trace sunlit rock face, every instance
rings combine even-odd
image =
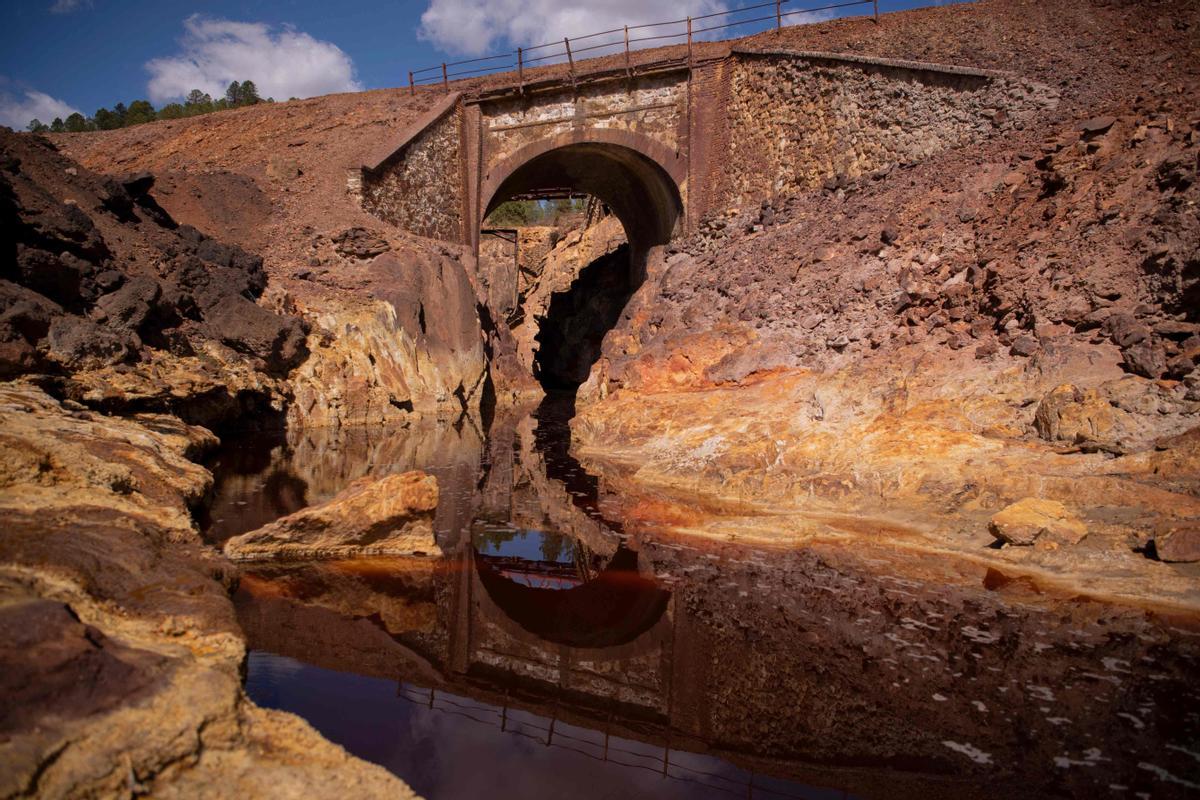
[[[147,793],[165,796],[290,796],[305,790],[338,794],[350,785],[340,774],[357,763],[298,719],[253,706],[242,693],[240,667],[245,657],[244,641],[228,596],[236,579],[228,563],[201,541],[190,513],[212,486],[212,475],[191,460],[218,444],[212,433],[167,415],[109,416],[58,401],[32,385],[14,381],[0,386],[0,545],[0,688],[8,701],[0,723],[0,791],[11,796],[111,796],[130,792],[131,781]],[[410,796],[407,787],[379,769],[360,764],[352,783],[367,794]]]
[[[1145,591],[1195,599],[1188,575],[1144,558],[1157,526],[1185,524],[1198,516],[1195,442],[1186,435],[1200,422],[1200,397],[1196,390],[1200,320],[1184,298],[1196,294],[1195,262],[1200,230],[1188,209],[1200,190],[1195,179],[1177,180],[1179,159],[1193,159],[1191,133],[1164,128],[1159,115],[1187,113],[1168,92],[1153,112],[1123,83],[1109,97],[1126,115],[1097,119],[1071,97],[1057,115],[1034,118],[1010,139],[939,152],[906,169],[785,193],[715,215],[647,266],[647,277],[604,342],[601,356],[581,390],[574,430],[581,455],[624,464],[636,481],[665,490],[687,487],[730,502],[750,502],[765,514],[847,512],[875,519],[876,531],[898,521],[931,546],[992,556],[991,515],[1026,497],[1059,503],[1089,531],[1050,546],[996,551],[995,557],[1079,577],[1091,573],[1126,597]],[[1096,214],[1069,213],[1089,202]]]
[[[400,555],[437,552],[433,529],[433,513],[438,503],[437,481],[433,476],[415,471],[378,478],[361,478],[351,483],[328,502],[307,508],[226,542],[224,549],[227,556],[237,561],[319,559],[366,555]]]
[[[310,358],[290,376],[294,399],[288,413],[293,426],[335,426],[404,422],[418,417],[451,418],[478,412],[487,372],[479,318],[476,313],[474,295],[462,263],[449,255],[387,250],[380,252],[369,251],[365,260],[353,254],[330,256],[340,263],[325,282],[279,295],[281,306],[311,321]]]

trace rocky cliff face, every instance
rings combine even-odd
[[[382,130],[401,130],[430,107],[434,95],[381,91],[237,109],[220,119],[176,121],[92,136],[60,136],[62,148],[84,164],[106,172],[144,170],[161,177],[152,194],[179,222],[214,231],[262,257],[262,271],[271,286],[261,304],[304,320],[308,358],[289,378],[294,400],[285,411],[288,424],[310,426],[406,423],[418,416],[452,419],[479,408],[486,377],[484,342],[468,275],[469,259],[462,249],[403,234],[370,215],[346,189],[347,170],[368,162]]]
[[[403,251],[367,229],[353,228],[331,236],[314,235],[311,246],[316,266],[297,270],[272,297],[280,307],[309,321],[311,358],[290,377],[295,399],[288,413],[289,424],[310,426],[370,424],[408,421],[416,417],[451,419],[478,412],[486,377],[484,342],[473,291],[459,251],[426,243]]]
[[[175,222],[150,196],[154,177],[140,173],[120,180],[93,174],[61,155],[43,139],[0,132],[0,226],[5,244],[0,265],[0,374],[7,378],[36,373],[61,396],[68,396],[94,407],[124,411],[172,411],[194,422],[220,426],[249,411],[261,414],[279,409],[287,391],[280,380],[307,355],[304,324],[297,318],[274,313],[255,303],[267,284],[260,258]]]

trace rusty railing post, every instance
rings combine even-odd
[[[518,62],[518,75],[520,88],[523,92],[523,50],[519,46],[517,50]]]
[[[692,20],[689,16],[687,19],[687,41],[688,63],[689,70],[692,66],[693,60],[693,49]]]
[[[573,57],[569,43],[569,38],[565,37],[564,38],[565,49],[569,64],[569,73],[573,81],[575,72],[574,69]]]
[[[878,0],[873,0],[874,20],[877,25],[879,20],[878,9]]]
[[[443,84],[445,92],[449,93],[448,82],[448,78],[447,67],[446,63],[442,63]]]
[[[412,71],[409,71],[408,76],[409,77],[410,95],[415,95],[415,85],[413,73]]]
[[[629,42],[629,29],[627,24],[624,28],[625,66],[627,79],[631,74],[631,70]]]
[[[782,23],[781,6],[782,0],[776,0],[776,9],[777,33],[781,32],[782,27]]]

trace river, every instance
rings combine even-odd
[[[426,798],[844,798],[1184,797],[1200,791],[1200,627],[1169,615],[1062,594],[972,563],[930,558],[878,543],[829,542],[788,550],[682,535],[665,526],[627,525],[603,477],[587,473],[568,453],[570,402],[559,400],[522,413],[500,414],[484,433],[475,422],[397,429],[317,430],[251,435],[227,442],[211,463],[217,479],[205,533],[214,544],[334,494],[357,476],[423,469],[437,476],[441,495],[434,525],[441,556],[249,566],[244,571],[235,603],[250,646],[245,690],[259,705],[295,712],[349,752],[392,770]]]

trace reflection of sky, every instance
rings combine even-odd
[[[555,560],[561,563],[570,563],[573,559],[573,553],[570,547],[557,547],[562,536],[537,530],[516,530],[511,533],[513,538],[503,542],[490,541],[481,536],[476,536],[474,542],[477,549],[482,554],[521,558],[534,561],[545,560],[544,542],[551,540],[560,553]]]
[[[662,777],[662,748],[614,737],[609,740],[610,762],[593,757],[602,754],[603,734],[557,722],[554,746],[544,744],[549,719],[510,709],[506,732],[500,729],[499,709],[459,696],[437,692],[433,711],[425,705],[429,691],[404,684],[405,699],[399,695],[396,682],[325,670],[283,657],[256,651],[249,654],[247,692],[257,704],[296,713],[355,755],[384,766],[408,782],[416,792],[431,800],[490,797],[557,798],[611,798],[618,800],[746,797],[750,774],[722,760],[708,756],[670,751],[670,778]],[[842,798],[842,792],[817,790],[754,775],[755,786],[767,785],[774,791],[755,788],[754,798]]]

